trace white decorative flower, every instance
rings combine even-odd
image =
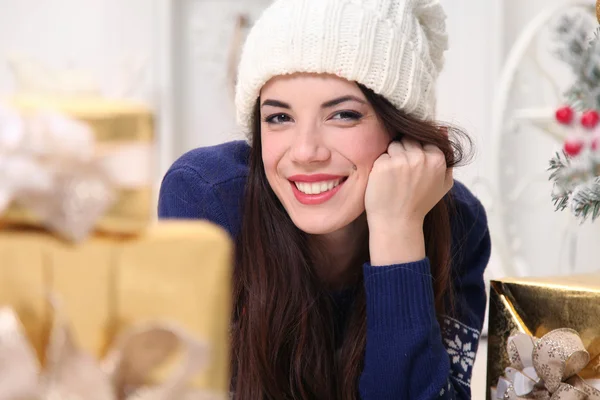
[[[41,111],[29,116],[21,116],[16,111],[0,106],[0,215],[15,202],[26,208],[43,221],[44,225],[69,239],[77,241],[85,238],[93,228],[95,223],[115,200],[113,189],[115,173],[124,173],[114,166],[110,171],[103,166],[110,165],[110,158],[105,159],[106,154],[96,154],[95,137],[90,126],[69,116],[47,111]]]
[[[88,125],[77,120],[55,112],[49,111],[42,111],[26,121],[27,124],[25,150],[30,154],[42,157],[51,157],[56,160],[61,159],[66,159],[81,162],[89,162],[93,159],[95,140],[94,135],[91,129]]]
[[[458,335],[455,335],[455,338],[453,340],[445,339],[448,354],[451,356],[451,360],[453,364],[459,364],[466,373],[473,365],[475,358],[475,351],[472,350],[472,344],[470,341],[463,343]]]

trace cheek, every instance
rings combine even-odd
[[[287,147],[282,136],[273,135],[266,133],[261,136],[262,157],[265,170],[267,177],[272,177],[276,172],[279,163],[285,154]]]
[[[386,151],[391,139],[389,135],[382,129],[378,127],[366,127],[358,127],[354,130],[342,140],[339,140],[340,145],[340,149],[347,158],[360,168],[371,168],[375,160]]]

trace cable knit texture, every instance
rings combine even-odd
[[[444,11],[438,0],[276,0],[262,15],[251,30],[245,43],[239,67],[236,91],[237,121],[246,132],[251,132],[253,108],[263,86],[273,77],[300,72],[333,74],[351,81],[359,82],[387,99],[395,106],[420,119],[433,119],[435,115],[436,94],[435,87],[438,76],[444,64],[444,53],[448,46]]]

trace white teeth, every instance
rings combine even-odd
[[[299,191],[306,194],[310,194],[314,195],[322,193],[331,190],[340,184],[341,179],[337,179],[339,180],[320,182],[311,183],[301,182],[294,182]]]

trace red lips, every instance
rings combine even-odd
[[[314,174],[312,175],[293,175],[287,179],[293,182],[301,182],[310,183],[327,181],[331,181],[341,179],[346,177],[344,176],[324,174]]]
[[[308,205],[319,205],[324,203],[331,199],[334,195],[338,193],[343,185],[346,181],[346,176],[323,174],[315,174],[313,175],[295,175],[288,178],[290,182],[293,192],[296,198],[301,204]],[[302,192],[297,188],[296,183],[311,183],[320,182],[335,181],[340,179],[341,181],[337,186],[330,190],[317,194],[307,194]]]

